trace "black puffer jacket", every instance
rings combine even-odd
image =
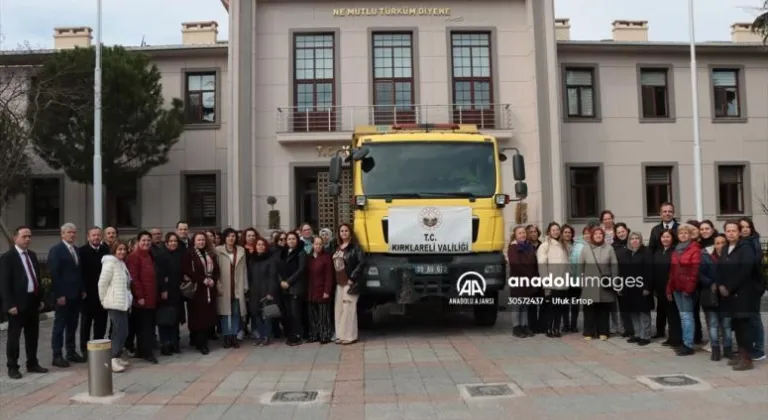
[[[306,261],[307,255],[300,246],[293,249],[286,249],[282,256],[279,268],[280,281],[286,281],[290,286],[287,291],[290,295],[297,296],[304,296],[307,290],[306,271]]]
[[[261,301],[268,295],[272,296],[275,301],[278,297],[279,288],[278,261],[269,252],[262,254],[253,254],[248,261],[248,277],[249,293],[248,291],[249,305],[248,303],[250,314],[259,313],[262,306]]]

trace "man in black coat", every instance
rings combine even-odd
[[[673,238],[677,241],[677,229],[679,225],[678,221],[675,218],[675,209],[674,204],[667,202],[661,204],[660,211],[661,222],[657,225],[653,227],[650,234],[648,246],[652,254],[662,247],[661,242],[661,234],[666,230],[671,230],[673,234]]]
[[[102,230],[98,227],[92,227],[88,233],[88,243],[80,247],[79,252],[82,277],[86,294],[86,298],[83,303],[80,330],[80,348],[83,356],[87,357],[87,344],[90,339],[104,339],[107,327],[107,312],[102,306],[99,298],[98,287],[102,264],[102,257],[110,253],[106,244],[102,243]]]
[[[10,379],[18,379],[22,377],[18,362],[20,350],[20,336],[24,332],[27,371],[31,373],[47,373],[48,370],[40,366],[37,357],[39,334],[39,314],[43,307],[40,283],[40,268],[36,254],[29,249],[31,238],[31,230],[27,227],[20,227],[14,230],[14,246],[0,257],[0,300],[2,304],[2,311],[9,315],[7,338],[7,365]]]

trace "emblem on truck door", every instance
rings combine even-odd
[[[433,207],[425,207],[419,214],[419,221],[426,231],[433,231],[438,230],[442,223],[442,214],[437,208]]]

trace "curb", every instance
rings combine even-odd
[[[40,321],[44,321],[46,320],[53,319],[54,317],[54,312],[52,311],[50,312],[45,312],[40,314]],[[0,323],[0,331],[6,331],[8,327],[8,322],[2,322],[4,323]]]

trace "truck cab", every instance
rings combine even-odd
[[[359,315],[362,322],[371,322],[370,311],[378,305],[393,304],[405,309],[421,302],[438,300],[472,308],[477,324],[487,326],[495,325],[498,312],[498,293],[506,283],[506,262],[504,256],[507,237],[502,209],[511,202],[523,199],[527,194],[523,157],[514,149],[515,198],[503,193],[501,166],[507,159],[494,137],[480,133],[475,125],[441,124],[413,125],[365,126],[356,128],[351,144],[331,159],[329,194],[340,196],[340,174],[343,163],[350,165],[352,170],[354,232],[367,257],[362,277],[358,279],[360,288]],[[462,280],[467,279],[470,272],[475,286],[482,277],[481,286],[463,290]]]

